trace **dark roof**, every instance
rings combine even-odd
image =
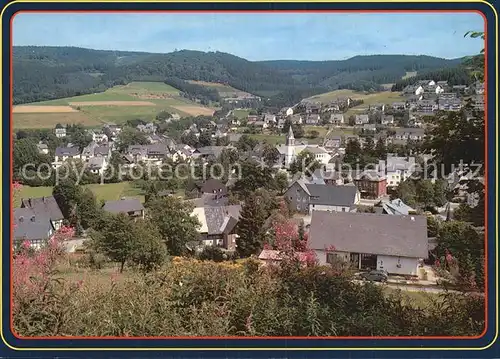
[[[104,210],[113,213],[126,213],[134,211],[140,211],[145,209],[139,200],[135,198],[123,198],[123,199],[112,201],[106,201],[103,207]]]
[[[28,208],[16,208],[14,210],[13,217],[15,226],[14,229],[14,239],[25,239],[30,240],[43,239],[47,239],[52,229],[50,219],[45,213],[37,216],[33,210]]]
[[[97,146],[94,150],[94,155],[102,155],[104,156],[109,154],[110,148],[108,144],[104,144],[106,145]]]
[[[241,209],[241,205],[231,205],[229,206],[210,206],[204,208],[205,215],[208,231],[208,235],[213,234],[230,233],[231,231],[236,225],[238,221]]]
[[[76,156],[80,154],[79,148],[77,147],[57,147],[55,151],[55,155],[58,156]]]
[[[208,193],[212,194],[217,193],[222,195],[226,195],[227,193],[227,188],[220,180],[214,179],[209,179],[202,183],[198,183],[197,186],[203,194],[204,193]]]
[[[324,249],[333,245],[337,251],[418,258],[427,258],[428,254],[427,225],[427,218],[423,216],[393,216],[381,214],[337,212],[313,211],[312,216],[309,236],[311,249]]]
[[[310,202],[311,204],[326,205],[351,206],[355,205],[355,200],[357,189],[355,186],[333,186],[321,184],[305,184],[309,192],[311,197]]]
[[[47,215],[52,221],[56,221],[64,219],[64,217],[54,197],[52,195],[47,197],[33,198],[21,199],[21,208],[27,208],[31,209],[36,216],[46,217]]]

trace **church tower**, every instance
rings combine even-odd
[[[290,125],[288,134],[286,140],[286,148],[285,163],[285,167],[289,167],[292,162],[293,162],[295,153],[295,140],[292,128],[292,126]]]

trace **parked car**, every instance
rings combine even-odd
[[[375,282],[386,282],[388,278],[387,271],[374,270],[372,271],[360,274],[360,279]]]

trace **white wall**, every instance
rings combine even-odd
[[[325,250],[323,249],[315,249],[314,251],[319,265],[327,265],[327,254]],[[348,262],[350,257],[349,253],[345,252],[335,252],[336,256]]]
[[[350,212],[350,207],[335,206],[325,205],[316,205],[310,204],[309,207],[309,212],[311,215],[313,210],[321,211],[340,212]]]
[[[417,275],[418,265],[418,259],[416,258],[389,256],[377,255],[377,270],[385,270],[390,273],[405,275]]]

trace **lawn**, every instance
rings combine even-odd
[[[81,112],[74,112],[42,113],[13,113],[13,126],[15,129],[26,128],[54,128],[58,123],[63,124],[69,124],[82,123],[89,127],[96,126],[100,124],[99,120],[84,112],[80,111]]]
[[[234,94],[242,93],[246,93],[245,92],[234,88],[228,85],[217,83],[201,81],[196,81],[192,80],[187,82],[194,84],[195,84],[206,87],[215,89],[219,94],[222,97],[230,97]]]
[[[396,289],[388,287],[384,287],[384,292],[388,295],[392,295],[397,294],[400,290],[401,297],[403,304],[410,305],[417,308],[424,309],[434,300],[438,300],[440,297],[439,293],[428,292],[420,291],[409,291]]]
[[[352,90],[336,90],[334,91],[314,96],[308,99],[310,100],[323,103],[330,103],[336,99],[344,97],[348,97],[352,99],[363,99],[364,103],[356,107],[365,107],[368,105],[378,103],[389,103],[399,101],[401,101],[401,97],[399,93],[395,92],[387,91],[365,94],[367,93],[356,92]]]
[[[251,110],[249,109],[234,109],[232,113],[236,118],[241,119],[246,119],[248,116]]]
[[[153,120],[159,112],[164,111],[172,113],[178,113],[181,117],[203,115],[209,115],[213,113],[213,109],[205,107],[179,96],[179,91],[171,86],[161,82],[132,82],[127,85],[113,87],[103,92],[35,103],[28,104],[24,106],[43,106],[70,105],[80,111],[75,113],[60,113],[43,111],[43,113],[19,113],[14,115],[14,128],[34,128],[53,127],[58,123],[64,124],[73,123],[81,123],[89,127],[96,126],[104,122],[123,123],[130,119],[135,119],[139,118],[148,121]]]
[[[103,184],[92,184],[84,186],[91,189],[95,195],[98,201],[116,200],[122,197],[132,197],[139,198],[144,203],[144,197],[141,193],[140,189],[133,187],[131,182],[119,182],[121,183]],[[16,198],[14,205],[19,207],[21,198],[35,197],[52,196],[52,187],[35,187],[23,186],[19,194]]]

